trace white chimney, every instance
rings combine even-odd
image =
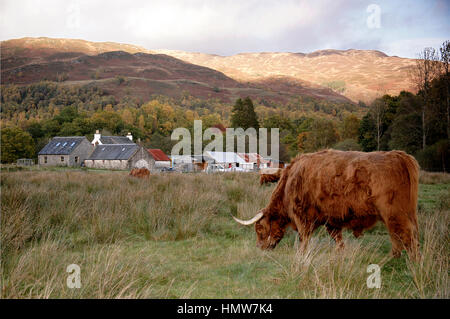
[[[94,134],[94,138],[92,142],[90,143],[94,145],[102,144],[100,140],[101,138],[101,134],[98,129],[97,131],[96,129],[96,133]]]
[[[129,132],[128,131],[127,137],[132,141],[133,141],[133,137],[131,133]]]

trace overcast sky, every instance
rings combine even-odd
[[[139,1],[125,0],[117,1],[67,0],[0,0],[0,40],[25,37],[41,37],[75,38],[93,41],[110,41],[140,45],[148,49],[171,49],[228,55],[244,52],[310,52],[321,49],[373,49],[404,57],[417,57],[417,53],[426,46],[438,48],[443,41],[450,39],[450,0],[431,0],[427,1],[407,0],[366,1],[362,0],[332,0],[328,1],[314,0],[285,0],[276,1],[254,0],[153,0]]]

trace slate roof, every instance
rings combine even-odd
[[[100,139],[101,143],[104,144],[135,144],[135,143],[125,136],[101,136]]]
[[[148,149],[148,151],[155,161],[170,161],[170,159],[162,150],[158,149]]]
[[[98,145],[88,159],[89,160],[129,160],[136,152],[139,148],[138,144],[132,143],[134,144],[108,144]]]
[[[72,136],[74,137],[54,137],[37,155],[70,155],[73,151],[83,140],[87,141],[86,137]]]

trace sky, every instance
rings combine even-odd
[[[246,52],[300,52],[307,53],[324,49],[364,49],[379,50],[391,55],[413,58],[425,47],[438,47],[446,40],[450,40],[450,0],[388,0],[384,1],[344,0],[282,0],[278,1],[256,0],[158,0],[127,1],[58,0],[0,0],[0,40],[27,37],[73,38],[94,41],[110,41],[138,45],[150,49],[170,49],[224,55],[230,55]]]

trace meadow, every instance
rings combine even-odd
[[[128,172],[121,171],[59,170],[1,171],[1,298],[449,298],[449,247],[450,175],[421,173],[418,211],[422,259],[417,263],[411,263],[404,252],[401,258],[395,259],[390,256],[391,245],[386,228],[381,223],[356,240],[349,231],[344,233],[345,246],[344,250],[336,250],[334,243],[322,227],[314,235],[307,251],[300,254],[295,233],[291,230],[273,251],[263,251],[257,248],[254,228],[239,225],[232,220],[230,213],[242,218],[251,217],[268,202],[274,186],[259,186],[257,174],[250,173],[202,174],[158,174],[142,180],[128,176]],[[66,269],[69,264],[78,264],[81,270],[81,288],[69,289],[66,284],[67,274]],[[381,268],[381,288],[368,288],[366,284],[368,264],[378,264]]]

